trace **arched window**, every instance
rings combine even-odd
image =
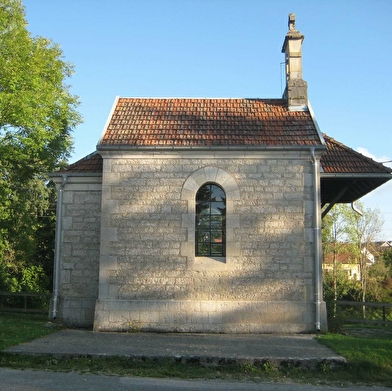
[[[199,188],[196,195],[196,227],[195,236],[196,256],[224,257],[226,250],[226,196],[224,191],[219,185],[208,183]]]

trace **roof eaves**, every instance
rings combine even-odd
[[[117,105],[120,98],[120,96],[116,96],[110,112],[107,118],[106,122],[102,131],[99,139],[97,145],[100,145],[105,135],[107,129],[110,123],[112,117]]]
[[[320,175],[323,178],[366,178],[370,179],[375,178],[379,179],[382,178],[389,179],[387,180],[392,179],[392,173],[329,173],[321,172]]]
[[[59,171],[57,172],[49,173],[48,176],[51,177],[65,177],[63,176],[70,177],[100,177],[102,176],[102,172],[90,172],[92,173],[86,172],[75,172],[69,171],[71,172],[63,171]]]
[[[102,151],[114,151],[127,151],[142,150],[165,151],[169,150],[171,151],[180,150],[184,151],[188,150],[203,151],[211,151],[218,150],[223,151],[227,150],[240,151],[246,151],[285,150],[291,150],[300,151],[313,149],[320,150],[325,150],[327,146],[318,144],[314,145],[308,145],[304,146],[300,145],[295,145],[287,146],[283,145],[279,146],[233,146],[156,146],[112,145],[101,145],[103,144],[97,146],[97,150]]]
[[[309,112],[316,129],[318,135],[321,142],[324,146],[326,146],[326,142],[323,136],[323,134],[319,126],[314,112],[310,103],[309,101],[308,104],[308,110]]]

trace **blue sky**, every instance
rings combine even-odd
[[[296,13],[296,26],[305,36],[303,47],[303,77],[308,83],[310,102],[322,131],[348,146],[381,162],[392,160],[392,79],[389,74],[392,61],[390,45],[392,38],[392,0],[315,0],[311,1],[265,0],[24,0],[29,33],[46,37],[61,45],[65,60],[74,64],[76,73],[70,80],[72,93],[80,97],[81,105],[79,109],[85,121],[74,132],[74,152],[71,163],[94,151],[116,96],[137,97],[219,97],[280,98],[284,87],[281,63],[285,60],[281,50],[287,28],[288,13]],[[361,200],[367,208],[379,208],[385,222],[381,240],[392,240],[392,180]]]

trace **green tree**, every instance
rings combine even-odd
[[[345,217],[349,211],[348,205],[344,204],[336,204],[330,211],[328,215],[324,217],[322,234],[323,240],[323,247],[324,259],[326,259],[328,254],[330,254],[332,259],[332,271],[331,275],[324,274],[324,294],[326,299],[335,301],[343,298],[343,296],[347,295],[347,286],[349,286],[347,273],[342,270],[341,266],[338,262],[339,255],[350,250],[345,242],[346,232],[346,221]],[[336,316],[336,303],[333,304],[333,316]]]
[[[351,298],[355,300],[364,302],[368,299],[375,301],[384,301],[388,296],[388,287],[390,282],[388,272],[387,262],[375,262],[371,255],[377,256],[373,246],[381,230],[383,222],[377,209],[364,209],[363,205],[358,203],[359,208],[363,213],[359,214],[347,205],[341,204],[334,206],[323,220],[323,241],[324,259],[328,258],[333,260],[333,273],[324,273],[324,283],[325,297],[330,315],[336,316],[336,307],[328,301]],[[347,274],[342,273],[342,269],[336,260],[342,253],[348,253],[359,268],[359,282],[355,279],[349,280]],[[363,317],[366,317],[365,307],[362,307]]]
[[[368,274],[367,293],[368,301],[379,302],[389,302],[391,299],[391,295],[392,291],[388,286],[389,279],[391,278],[391,271],[382,258],[381,255],[369,269]]]
[[[386,268],[386,273],[385,278],[382,282],[382,284],[384,291],[384,301],[388,302],[392,302],[392,248],[390,248],[384,251],[383,250],[381,257],[384,264]]]
[[[41,37],[31,37],[28,31],[24,8],[20,0],[0,0],[0,234],[0,279],[3,274],[3,281],[0,285],[7,285],[15,278],[20,280],[24,274],[23,270],[32,266],[38,267],[29,270],[39,270],[40,259],[36,259],[40,244],[36,235],[46,226],[51,227],[42,217],[46,215],[53,196],[53,188],[48,187],[49,180],[46,173],[61,167],[69,156],[72,149],[72,141],[71,132],[82,120],[76,109],[79,103],[77,97],[71,94],[66,82],[73,72],[73,67],[62,59],[62,50],[49,39]]]
[[[369,268],[372,264],[370,257],[372,249],[372,244],[376,241],[378,236],[381,231],[383,223],[378,209],[373,210],[369,208],[365,210],[363,204],[358,203],[359,207],[363,212],[362,215],[354,212],[347,214],[347,238],[350,243],[352,243],[353,247],[359,267],[360,277],[360,301],[365,302],[368,288]],[[362,311],[365,318],[365,306]]]
[[[390,249],[386,250],[382,253],[382,257],[386,266],[389,267],[389,268],[392,274],[392,248],[388,248]]]

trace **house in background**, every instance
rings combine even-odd
[[[336,255],[336,263],[337,269],[345,272],[348,278],[359,281],[361,276],[360,271],[360,267],[353,253],[348,252],[346,253],[340,253]],[[333,273],[334,265],[333,254],[329,253],[323,260],[322,268],[324,273]]]
[[[386,241],[380,244],[380,246],[381,248],[387,250],[385,249],[389,249],[392,248],[392,241]]]
[[[54,288],[51,316],[70,326],[92,327],[97,331],[119,331],[132,329],[174,332],[260,333],[273,332],[312,332],[326,329],[326,311],[322,296],[321,273],[321,211],[338,202],[352,202],[392,178],[391,170],[355,152],[321,133],[308,103],[306,82],[302,78],[301,48],[304,37],[295,27],[295,17],[291,13],[282,51],[286,58],[286,89],[282,99],[116,98],[95,153],[51,175],[58,188],[58,198]]]
[[[336,255],[332,250],[326,254],[324,254],[322,268],[323,272],[330,273],[334,272],[335,262],[338,270],[344,271],[347,275],[348,279],[360,281],[361,279],[361,268],[360,264],[361,262],[365,263],[365,258],[358,260],[358,256],[352,251],[352,247],[346,243],[341,243],[339,247],[339,251]],[[361,251],[362,256],[366,257],[366,266],[369,267],[374,265],[376,259],[374,254],[365,247],[363,247]],[[336,258],[334,261],[334,256]]]

